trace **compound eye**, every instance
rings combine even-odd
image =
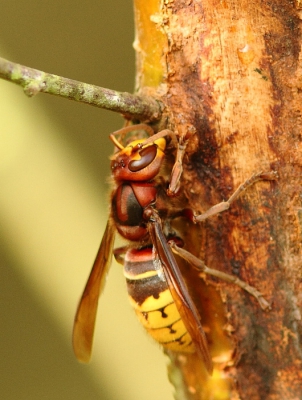
[[[157,145],[153,144],[144,148],[139,151],[139,154],[141,158],[138,160],[133,160],[129,162],[128,167],[131,172],[137,172],[150,165],[155,158],[157,153]]]

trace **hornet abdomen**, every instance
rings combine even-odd
[[[174,302],[158,260],[154,259],[152,247],[140,249],[132,249],[128,250],[125,256],[124,269],[124,274],[126,278],[129,298],[132,305],[139,319],[149,334],[158,342],[167,349],[178,352],[194,352],[195,350],[192,340],[182,320]]]

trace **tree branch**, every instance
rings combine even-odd
[[[150,97],[145,97],[132,94],[125,92],[120,92],[66,78],[31,68],[0,58],[0,78],[7,80],[22,86],[26,95],[32,97],[40,92],[50,94],[85,103],[94,106],[120,113],[127,119],[135,119],[146,122],[159,120],[162,110],[162,104]]]

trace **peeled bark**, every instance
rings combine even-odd
[[[204,319],[215,363],[215,373],[211,379],[195,365],[196,360],[190,360],[171,355],[175,365],[171,367],[170,377],[177,387],[177,399],[302,399],[301,304],[301,235],[302,213],[301,169],[302,165],[301,122],[302,101],[301,30],[302,7],[298,1],[294,3],[286,0],[262,1],[215,1],[153,0],[147,1],[135,0],[137,68],[137,88],[140,94],[152,95],[167,105],[161,124],[184,136],[188,130],[196,130],[189,143],[184,163],[182,183],[190,206],[199,213],[229,197],[238,186],[255,172],[273,170],[278,172],[279,180],[258,182],[244,192],[228,211],[208,219],[202,223],[193,238],[192,229],[184,233],[194,245],[194,252],[210,267],[238,276],[262,292],[273,308],[265,313],[255,299],[234,285],[206,277],[207,283],[197,287]]]

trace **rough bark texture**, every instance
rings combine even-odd
[[[301,261],[302,187],[301,183],[302,163],[301,124],[302,96],[301,31],[302,3],[286,0],[256,1],[170,0],[147,2],[135,0],[137,31],[136,45],[138,68],[137,86],[139,91],[159,97],[167,106],[167,115],[162,122],[180,134],[185,134],[188,127],[193,126],[197,131],[189,143],[182,181],[191,207],[200,212],[229,197],[239,184],[255,172],[276,170],[280,178],[274,182],[259,182],[245,192],[226,212],[205,221],[200,229],[196,253],[209,266],[238,276],[261,291],[272,305],[270,313],[262,311],[255,299],[233,285],[217,281],[224,304],[217,298],[211,301],[217,292],[213,288],[205,298],[211,305],[207,325],[215,325],[216,314],[223,312],[223,317],[218,318],[219,332],[223,332],[225,343],[219,351],[221,336],[208,333],[215,362],[214,378],[198,378],[191,366],[187,369],[181,365],[185,379],[191,381],[186,394],[178,392],[175,398],[204,399],[281,399],[302,399],[301,304]],[[172,368],[171,378],[175,383],[178,372]],[[181,364],[181,359],[176,357],[175,364]]]

